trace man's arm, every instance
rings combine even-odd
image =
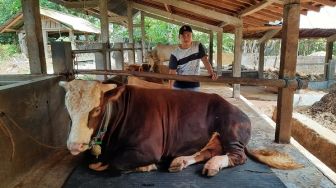
[[[171,88],[172,90],[175,80],[169,80],[169,88]],[[176,74],[176,69],[169,69],[169,74],[175,74],[176,76],[177,72]]]
[[[171,53],[169,64],[169,74],[175,74],[176,76],[177,72],[176,71],[178,62],[176,57],[172,54]],[[173,85],[175,81],[173,80],[169,80],[169,88],[173,88]]]
[[[217,74],[214,72],[208,59],[208,56],[205,48],[202,43],[199,43],[199,54],[198,54],[200,58],[208,72],[209,75],[211,76],[212,80],[216,80],[217,78]]]
[[[208,59],[208,56],[205,56],[201,58],[202,61],[204,65],[207,70],[209,75],[211,76],[212,80],[216,80],[218,77],[216,73],[214,72]]]

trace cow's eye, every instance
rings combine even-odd
[[[99,115],[101,111],[101,107],[98,107],[94,109],[92,115],[94,117]]]

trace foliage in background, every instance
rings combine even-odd
[[[326,47],[326,40],[324,39],[301,39],[299,42],[298,51],[298,55],[305,56],[309,55],[315,52],[325,51]]]
[[[154,46],[158,44],[179,44],[178,32],[180,27],[179,25],[171,24],[152,18],[146,17],[145,20],[146,41],[150,46]],[[112,24],[110,28],[111,32],[110,38],[112,42],[128,42],[128,30],[124,27],[116,24]],[[233,52],[234,46],[234,36],[231,34],[223,34],[223,52]],[[194,30],[193,33],[193,40],[198,41],[204,44],[208,49],[209,45],[209,34],[205,33]],[[134,34],[135,42],[141,42],[141,29],[138,27],[134,27]],[[134,21],[135,25],[140,23],[140,16],[136,16]],[[216,37],[214,37],[214,51],[216,48]]]
[[[0,43],[0,62],[8,59],[14,55],[15,54],[19,52],[18,46],[14,44],[5,44],[1,45]]]
[[[64,6],[51,2],[47,0],[40,0],[40,6],[43,7],[59,11],[64,13],[69,14],[83,18],[89,21],[94,24],[98,27],[100,27],[100,24],[99,19],[89,15],[85,12],[80,12],[76,9],[69,9],[64,7]],[[22,9],[21,0],[0,0],[0,5],[1,9],[0,14],[0,25],[4,24],[5,22],[16,14],[22,11]],[[9,44],[18,43],[16,34],[14,33],[1,33],[0,36],[0,44]]]

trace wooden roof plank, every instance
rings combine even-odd
[[[336,2],[335,1],[327,0],[312,0],[315,2],[319,3],[323,5],[330,6],[336,6]]]
[[[168,19],[162,16],[160,16],[153,14],[145,12],[143,14],[144,16],[159,20],[181,26],[182,25],[186,23],[184,23],[179,21],[175,21],[170,19]],[[205,33],[210,33],[210,30],[205,29],[200,27],[194,26],[193,25],[193,30],[195,30]]]
[[[91,0],[79,1],[72,1],[56,0],[48,0],[57,4],[58,4],[62,5],[68,8],[93,8],[98,6],[98,2],[100,1]]]
[[[336,41],[336,34],[333,35],[327,38],[327,42],[332,42]]]
[[[264,36],[257,41],[260,43],[265,42],[269,40],[275,36],[280,30],[280,28],[275,30],[271,30],[267,32],[266,32]]]
[[[187,18],[185,17],[174,14],[169,13],[165,11],[147,6],[138,3],[134,3],[133,1],[133,7],[136,9],[146,12],[158,15],[174,21],[177,21],[190,24],[196,26],[203,28],[207,28],[207,29],[215,31],[222,31],[222,29],[216,26],[205,23]]]
[[[246,16],[254,13],[260,10],[265,8],[275,2],[272,0],[263,0],[263,1],[255,5],[249,7],[239,13],[239,16]]]
[[[200,6],[195,5],[190,3],[185,2],[176,0],[153,0],[153,1],[162,3],[164,4],[165,3],[170,5],[176,7],[192,12],[196,13],[201,15],[206,13],[206,15],[207,17],[222,21],[226,22],[230,24],[238,26],[242,25],[242,21],[239,18],[235,17],[225,14],[219,13],[219,12],[204,8]]]

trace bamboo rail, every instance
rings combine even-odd
[[[119,75],[128,76],[145,77],[162,79],[173,80],[185,81],[198,82],[210,82],[219,83],[238,84],[258,86],[268,86],[282,88],[300,89],[304,89],[308,87],[308,82],[303,80],[295,79],[258,79],[252,78],[230,77],[220,77],[219,76],[217,80],[213,80],[208,76],[184,75],[161,74],[157,73],[143,72],[133,71],[111,70],[75,70],[74,74],[82,74],[105,75]]]

